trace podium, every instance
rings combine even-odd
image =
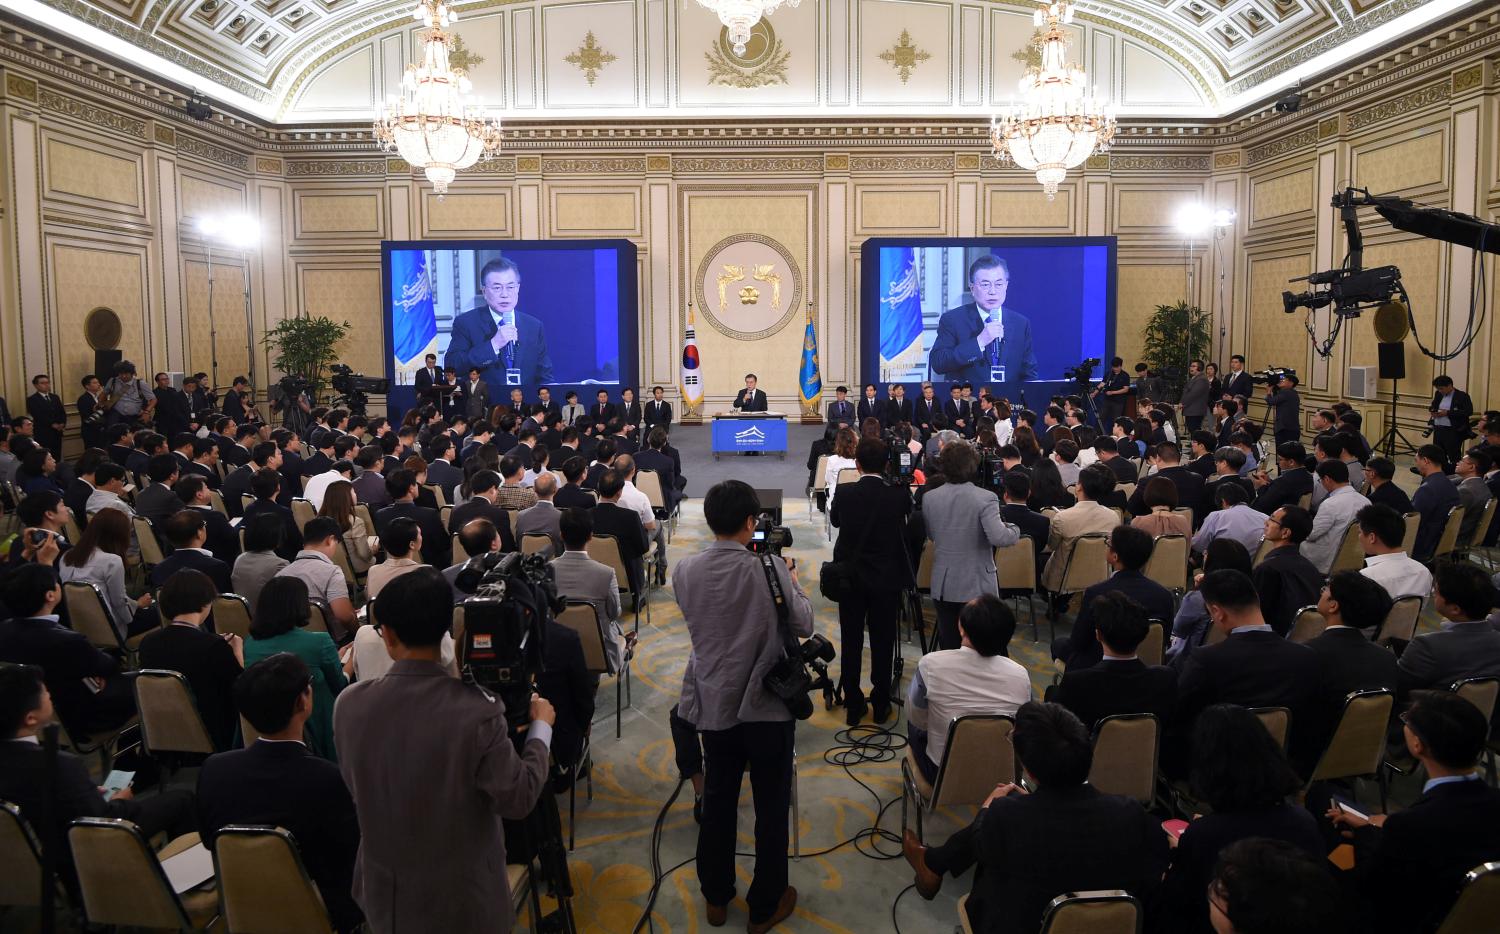
[[[722,454],[738,454],[750,452],[776,453],[784,460],[788,447],[788,432],[785,413],[763,412],[740,413],[731,411],[712,415],[711,450],[716,461]]]

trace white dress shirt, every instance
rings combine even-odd
[[[955,718],[970,714],[1014,716],[1018,708],[1031,699],[1031,681],[1026,669],[1018,663],[1003,655],[985,657],[965,645],[957,649],[931,652],[921,658],[909,690],[908,712],[911,726],[927,732],[926,754],[934,764],[941,765],[951,723]]]
[[[1387,591],[1393,600],[1406,596],[1415,595],[1422,598],[1424,607],[1432,590],[1432,574],[1428,569],[1404,552],[1397,552],[1388,554],[1367,556],[1361,574],[1380,583]]]
[[[639,515],[643,526],[649,532],[657,521],[648,497],[635,486],[632,481],[626,480],[623,485],[622,493],[619,499],[619,505],[634,511]]]
[[[1337,554],[1346,531],[1360,509],[1370,505],[1370,501],[1351,486],[1344,485],[1335,488],[1323,500],[1314,517],[1313,529],[1308,538],[1300,547],[1301,553],[1321,572],[1327,575]]]
[[[322,502],[328,488],[331,484],[340,480],[349,480],[348,476],[331,469],[311,477],[303,493],[303,498],[309,500],[315,511],[321,509]]]
[[[386,648],[380,632],[372,625],[358,628],[353,641],[354,657],[354,673],[359,681],[375,680],[384,676],[394,664]],[[440,663],[446,670],[455,666],[455,642],[451,633],[444,633],[440,643]]]

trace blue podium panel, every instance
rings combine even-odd
[[[732,417],[714,419],[712,423],[712,451],[714,455],[756,451],[785,454],[788,446],[788,433],[785,418]]]

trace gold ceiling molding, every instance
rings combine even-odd
[[[1440,81],[1351,113],[1348,118],[1348,131],[1353,132],[1383,121],[1410,113],[1434,104],[1446,102],[1450,96],[1450,81]]]
[[[1085,166],[1085,170],[1108,170],[1110,167],[1110,157],[1108,153],[1093,153],[1086,159]]]
[[[625,157],[558,157],[542,159],[541,172],[547,175],[592,174],[627,174],[634,175],[643,174],[646,170],[646,161],[644,156],[629,156]]]
[[[540,156],[520,156],[516,158],[516,171],[521,172],[530,172],[535,173],[541,171],[542,165]]]
[[[787,71],[790,55],[776,36],[769,19],[763,17],[752,29],[743,54],[736,53],[726,27],[721,27],[717,38],[705,55],[709,83],[746,89],[788,83]]]
[[[517,158],[508,156],[498,156],[488,159],[482,159],[469,169],[464,171],[468,174],[491,175],[514,175],[517,170]]]
[[[951,155],[947,154],[921,155],[856,155],[850,157],[850,172],[873,172],[892,171],[915,172],[945,172],[952,171],[955,164]]]
[[[671,157],[666,155],[649,155],[647,158],[647,171],[655,172],[664,171],[671,171],[672,165]]]
[[[1241,153],[1237,150],[1233,151],[1214,153],[1214,169],[1220,169],[1234,168],[1239,166],[1241,162]]]
[[[1328,139],[1338,136],[1340,125],[1340,119],[1337,115],[1332,118],[1320,121],[1318,125],[1318,137],[1319,141]]]
[[[824,158],[824,164],[825,170],[834,171],[848,171],[850,164],[850,160],[848,154],[826,154]]]
[[[1247,165],[1254,165],[1299,149],[1315,145],[1318,141],[1318,127],[1308,126],[1298,131],[1281,137],[1267,144],[1249,149],[1246,154]]]
[[[178,152],[196,156],[203,159],[243,171],[249,169],[249,155],[216,144],[200,140],[184,134],[179,134],[177,144]]]
[[[257,157],[255,164],[257,172],[279,174],[283,172],[283,163],[281,159],[272,157]]]
[[[14,97],[30,101],[36,102],[39,87],[37,82],[29,78],[7,71],[5,78],[5,88],[7,97]]]
[[[117,113],[86,102],[64,96],[45,88],[39,88],[36,99],[43,110],[59,113],[142,140],[146,140],[146,121]]]
[[[914,44],[907,28],[903,28],[895,44],[879,53],[878,57],[892,66],[896,71],[902,83],[907,84],[916,67],[923,62],[930,60],[932,54],[920,48]]]
[[[157,122],[153,127],[153,139],[159,144],[170,146],[175,146],[176,140],[176,133],[173,128]]]
[[[369,176],[386,175],[387,167],[384,159],[366,160],[356,160],[341,159],[331,160],[288,161],[286,165],[287,177]]]
[[[405,175],[410,175],[413,171],[413,167],[404,160],[397,158],[389,158],[386,162],[386,166],[388,174]]]
[[[1107,154],[1109,171],[1129,170],[1163,171],[1191,171],[1206,172],[1212,170],[1211,159],[1209,154],[1149,155],[1134,155],[1110,153]]]
[[[673,174],[787,173],[822,172],[825,168],[825,159],[820,156],[739,156],[717,157],[673,156]]]
[[[588,84],[593,87],[600,71],[613,62],[617,60],[617,56],[598,45],[594,34],[591,30],[586,33],[585,41],[575,50],[564,57],[565,61],[579,69],[584,75]]]
[[[974,153],[959,153],[954,155],[954,168],[959,171],[978,170],[981,166],[981,159],[980,154]]]
[[[1458,94],[1473,88],[1482,87],[1484,82],[1484,65],[1480,63],[1453,73],[1451,79],[1452,94]]]

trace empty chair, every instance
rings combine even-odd
[[[1034,598],[1037,576],[1036,553],[1034,543],[1030,536],[1022,535],[1015,545],[994,548],[997,583],[1002,597],[1025,597],[1029,608],[1034,642],[1038,640],[1038,633]],[[924,548],[923,557],[929,591],[932,563],[929,540]],[[922,585],[919,579],[919,590]]]
[[[1146,577],[1178,595],[1185,593],[1188,588],[1188,560],[1191,542],[1181,534],[1169,533],[1156,536],[1152,553],[1143,571]]]
[[[218,594],[213,605],[212,617],[215,631],[222,634],[232,633],[248,640],[252,618],[252,614],[247,600],[239,594]]]
[[[173,891],[160,862],[198,841],[195,834],[182,838],[155,854],[134,823],[122,819],[84,818],[74,822],[68,833],[68,842],[74,859],[85,917],[90,924],[182,931],[207,930],[218,917],[218,896],[214,888],[196,888],[180,895]]]
[[[41,903],[41,889],[42,873],[40,844],[15,804],[0,800],[0,909],[11,907],[39,907]]]
[[[1458,899],[1448,913],[1436,934],[1489,934],[1494,930],[1496,917],[1500,917],[1500,862],[1491,862],[1480,865],[1466,874]]]
[[[1107,716],[1096,725],[1093,738],[1094,754],[1088,782],[1102,793],[1132,797],[1148,806],[1154,800],[1158,749],[1159,725],[1155,715],[1142,713]]]
[[[1097,890],[1063,894],[1054,899],[1044,911],[1040,934],[1139,934],[1142,923],[1141,907],[1138,901],[1123,890]]]
[[[218,878],[226,927],[235,934],[330,934],[333,928],[321,895],[309,876],[291,834],[279,827],[229,825],[219,830],[214,839],[214,861]]]
[[[1308,606],[1300,609],[1294,619],[1293,625],[1288,635],[1290,641],[1298,643],[1306,643],[1322,634],[1326,627],[1326,620],[1320,615],[1316,606]]]
[[[1498,694],[1500,694],[1500,680],[1493,678],[1469,678],[1454,682],[1451,686],[1452,691],[1472,703],[1484,716],[1487,721],[1492,721]]]
[[[915,807],[917,837],[923,837],[924,814],[943,806],[979,806],[998,784],[1015,781],[1017,774],[1016,761],[1011,739],[1014,728],[1013,718],[1002,715],[968,715],[955,718],[950,727],[947,742],[935,781],[929,784],[914,758],[916,754],[909,745],[902,763],[903,789],[901,827],[906,828],[908,800]]]
[[[1107,558],[1108,536],[1102,533],[1089,533],[1075,539],[1066,559],[1062,580],[1057,592],[1061,594],[1078,593],[1109,578],[1111,571]],[[1049,619],[1049,628],[1052,634],[1051,639],[1055,642],[1055,622]]]
[[[147,668],[137,673],[134,679],[134,691],[141,722],[142,745],[149,754],[208,755],[216,751],[213,741],[197,707],[191,689],[183,675],[179,672]]]

